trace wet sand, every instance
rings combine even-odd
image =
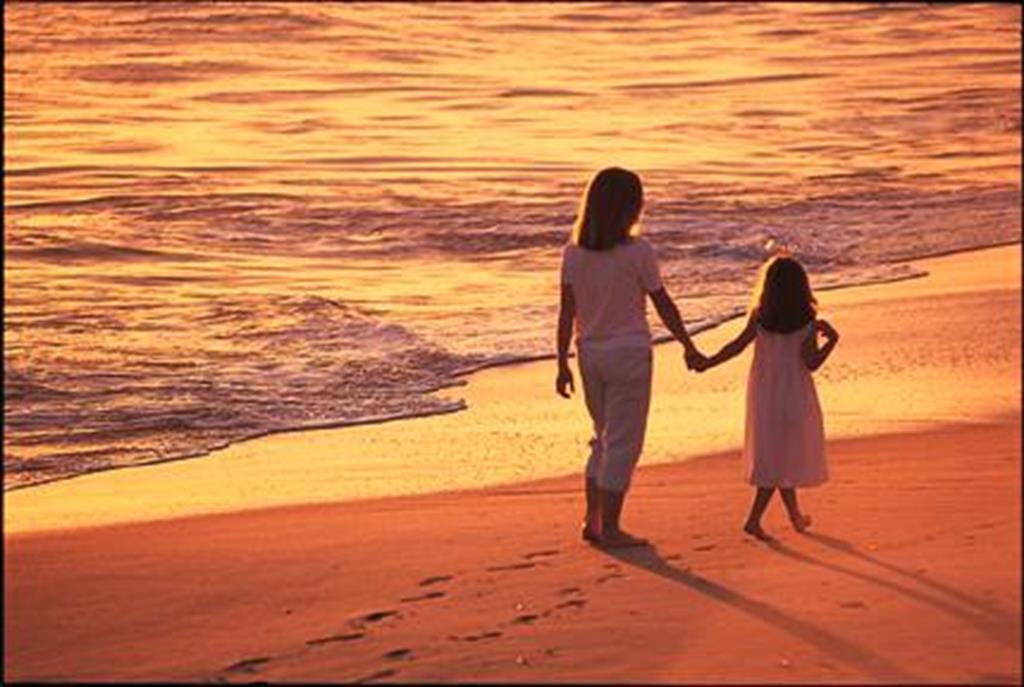
[[[203,458],[110,471],[5,494],[5,533],[189,516],[210,513],[483,487],[579,473],[587,451],[589,421],[580,396],[567,401],[555,395],[552,360],[481,371],[449,394],[465,399],[468,411],[375,425],[279,434],[236,444]],[[923,429],[946,423],[1019,414],[1021,394],[1020,361],[1020,245],[943,257],[914,263],[929,272],[928,277],[891,284],[818,292],[822,313],[841,331],[842,341],[833,356],[815,375],[829,439]],[[680,347],[675,343],[656,346],[654,393],[641,467],[736,448],[742,440],[745,384],[752,348],[730,363],[700,375],[685,371]],[[743,328],[741,319],[696,336],[700,349],[711,353]]]

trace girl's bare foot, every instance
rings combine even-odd
[[[621,530],[617,530],[601,534],[598,544],[602,547],[609,548],[615,548],[638,547],[646,546],[650,543],[645,539],[636,537]]]
[[[762,541],[773,541],[773,538],[762,529],[760,523],[751,523],[749,522],[744,525],[744,531],[748,534]]]
[[[800,514],[795,517],[791,517],[791,522],[795,530],[802,533],[811,525],[811,519],[810,515]]]
[[[581,536],[584,541],[595,544],[600,542],[600,535],[596,530],[591,528],[585,521],[581,530]]]

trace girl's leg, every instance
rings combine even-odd
[[[797,502],[797,498],[795,488],[781,488],[780,493],[790,518],[792,524],[795,530],[802,532],[810,525],[811,521],[810,517],[800,513]]]
[[[639,546],[646,546],[648,541],[624,532],[621,528],[619,523],[626,493],[625,491],[619,491],[599,489],[602,526],[600,545],[612,548]]]
[[[588,541],[595,541],[600,537],[601,529],[600,490],[598,489],[596,478],[587,477],[585,489],[586,495],[586,512],[583,525],[582,538]]]
[[[641,348],[618,351],[607,362],[606,376],[610,382],[605,391],[605,410],[607,419],[603,462],[598,477],[598,484],[601,495],[602,544],[613,547],[646,545],[646,541],[628,534],[621,529],[620,519],[625,497],[630,486],[631,476],[642,450],[650,402],[652,371],[652,355],[650,349]]]
[[[625,493],[599,489],[600,499],[601,525],[602,535],[612,536],[621,532],[619,522],[623,505]]]
[[[762,530],[760,522],[763,514],[774,492],[774,488],[758,487],[752,504],[750,513],[744,527],[744,531],[760,539],[766,540],[771,538]]]
[[[605,415],[605,385],[593,356],[581,350],[578,354],[578,362],[583,386],[585,402],[593,423],[593,436],[589,443],[592,450],[586,464],[585,477],[586,511],[581,534],[583,539],[590,542],[597,541],[601,534],[600,493],[597,484],[597,477],[603,462],[604,453]]]

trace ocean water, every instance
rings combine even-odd
[[[460,410],[459,377],[473,368],[552,354],[559,257],[586,181],[593,170],[616,163],[641,173],[647,197],[643,228],[658,250],[665,282],[693,328],[712,326],[742,311],[767,242],[786,244],[807,264],[817,289],[914,277],[909,258],[1021,240],[1021,9],[1013,5],[873,4],[476,4],[182,3],[5,4],[4,487],[8,490],[107,468],[200,455],[231,442],[274,431]]]

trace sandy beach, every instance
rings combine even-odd
[[[470,408],[462,413],[378,425],[277,435],[239,444],[204,458],[102,473],[5,494],[5,680],[529,682],[934,682],[1021,684],[1020,245],[916,261],[930,276],[898,283],[819,292],[823,312],[844,337],[833,357],[816,376],[829,439],[832,482],[801,497],[815,524],[806,536],[789,531],[777,503],[769,509],[764,526],[779,538],[769,546],[739,532],[751,493],[738,474],[743,385],[750,354],[704,375],[685,374],[677,345],[657,346],[655,388],[648,442],[624,516],[626,527],[652,539],[652,548],[609,553],[579,543],[580,477],[587,426],[582,401],[555,398],[551,361],[484,371],[455,391]],[[743,325],[738,320],[695,337],[702,350],[713,351]]]

